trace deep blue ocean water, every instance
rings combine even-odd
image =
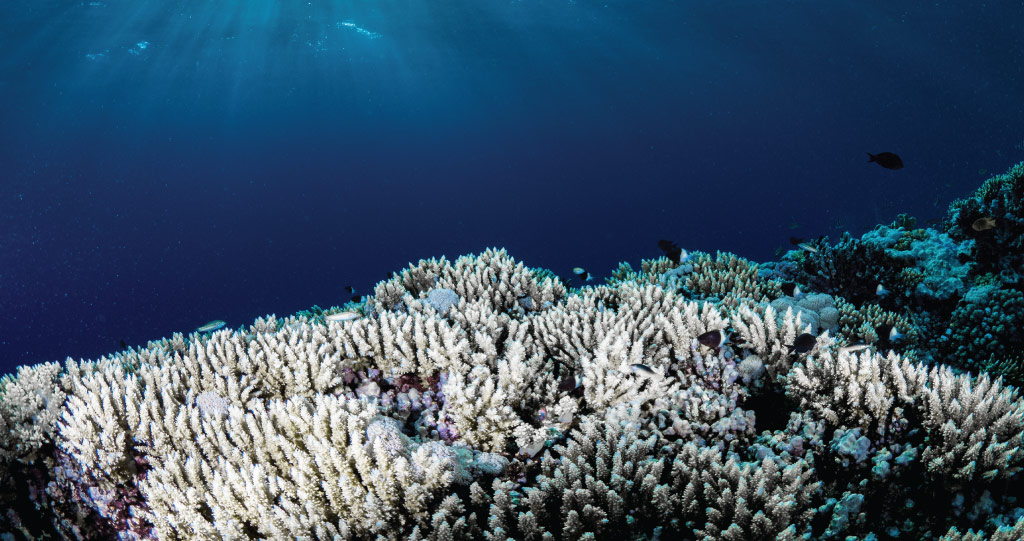
[[[620,262],[658,257],[657,239],[671,239],[688,249],[731,251],[756,260],[771,260],[790,237],[860,233],[905,211],[923,220],[943,216],[948,203],[1024,157],[1024,7],[1021,2],[763,1],[493,1],[104,0],[100,1],[4,0],[0,4],[0,373],[21,364],[99,355],[221,318],[236,327],[262,315],[344,303],[347,284],[366,294],[377,280],[419,258],[477,253],[490,246],[506,247],[515,258],[569,277],[573,266],[584,266],[600,280]],[[898,152],[907,166],[895,172],[867,163],[866,152]]]

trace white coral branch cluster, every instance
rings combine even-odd
[[[689,300],[686,292],[624,277],[613,285],[586,288],[571,295],[550,273],[525,267],[502,251],[490,250],[476,257],[422,261],[378,285],[363,310],[340,318],[318,313],[262,318],[246,329],[179,335],[96,361],[36,366],[0,383],[0,427],[12,433],[11,443],[0,442],[1,463],[28,462],[50,443],[63,463],[49,490],[56,494],[96,493],[81,506],[96,508],[62,521],[108,520],[124,537],[182,539],[304,538],[577,539],[621,534],[650,535],[652,523],[668,532],[717,539],[784,539],[810,536],[822,485],[814,461],[827,453],[885,474],[891,455],[908,452],[896,461],[914,459],[917,448],[869,450],[905,436],[912,418],[927,437],[919,452],[933,482],[988,483],[1020,471],[1024,441],[1024,403],[1015,390],[985,376],[975,378],[874,351],[838,352],[828,332],[817,335],[809,351],[794,351],[799,335],[814,331],[792,308],[779,315],[763,297],[778,287],[757,282],[757,269],[734,258],[705,259],[689,286],[731,301]],[[785,431],[757,433],[766,395],[804,410]],[[731,282],[709,282],[732,272]]]
[[[790,395],[800,401],[801,406],[812,410],[835,426],[857,427],[873,430],[883,437],[894,415],[901,416],[903,407],[908,407],[924,388],[927,372],[919,366],[890,352],[886,357],[866,349],[861,354],[842,352],[835,356],[830,350],[825,350],[819,356],[809,358],[806,363],[795,366],[790,374],[788,391]]]
[[[1,466],[13,460],[34,463],[39,457],[39,451],[46,444],[53,442],[56,422],[60,417],[66,394],[62,385],[62,370],[60,364],[55,362],[19,367],[16,376],[6,376],[0,380],[0,451],[0,473],[4,473]]]
[[[744,342],[741,347],[754,353],[764,364],[765,368],[772,379],[783,377],[788,373],[793,361],[792,348],[798,335],[812,332],[811,326],[802,320],[802,314],[798,312],[794,315],[791,306],[780,316],[772,306],[768,305],[761,310],[741,305],[732,317],[732,325]],[[826,331],[816,338],[815,351],[832,343]]]
[[[686,444],[674,459],[672,467],[672,491],[665,489],[658,496],[657,503],[663,513],[698,517],[704,524],[696,531],[707,538],[737,541],[748,539],[795,539],[799,536],[792,523],[798,520],[806,520],[813,516],[812,499],[821,484],[812,480],[813,470],[805,461],[799,461],[781,468],[767,457],[759,463],[744,463],[731,458],[724,459],[717,450]],[[668,496],[671,492],[683,495],[678,500]]]
[[[821,355],[795,367],[790,375],[788,391],[801,405],[816,412],[835,427],[859,427],[882,436],[912,409],[919,411],[928,437],[921,458],[935,478],[948,478],[959,484],[978,479],[1007,478],[1020,471],[1024,463],[1024,405],[1015,388],[1008,387],[984,374],[979,377],[954,373],[948,366],[927,367],[923,364],[903,359],[891,352],[886,356],[870,351],[854,354],[843,352],[835,356],[827,349]]]
[[[939,476],[950,476],[959,483],[978,479],[1008,478],[1021,470],[1024,459],[1024,406],[1016,388],[1004,386],[999,379],[993,380],[986,374],[973,378],[965,374],[954,374],[947,366],[932,368],[929,372],[922,405],[925,412],[925,424],[930,428],[935,441],[922,452],[922,459],[933,473]]]

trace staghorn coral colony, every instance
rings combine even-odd
[[[848,235],[760,266],[731,254],[693,254],[677,263],[664,258],[642,262],[639,272],[623,263],[603,285],[570,290],[549,271],[528,268],[500,249],[460,258],[423,260],[380,283],[364,304],[258,319],[249,327],[167,338],[92,361],[24,367],[0,382],[0,458],[4,540],[55,537],[79,539],[889,539],[1024,539],[1024,505],[1020,480],[1024,457],[1024,404],[1017,387],[1022,382],[1022,261],[1024,164],[951,206],[949,218],[937,228],[919,228],[907,217],[855,239]]]

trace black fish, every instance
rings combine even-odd
[[[723,343],[723,333],[719,330],[713,330],[701,334],[696,338],[700,344],[710,348],[717,348]]]
[[[664,240],[658,240],[658,246],[672,262],[678,264],[680,261],[682,253],[682,249],[672,241]]]
[[[797,337],[793,344],[785,346],[792,352],[799,354],[807,353],[813,349],[816,343],[816,337],[809,333],[803,333]]]
[[[781,288],[784,294],[788,296],[797,296],[800,292],[798,285],[794,282],[782,282]]]
[[[351,301],[354,302],[359,303],[357,302],[362,302],[362,296],[356,295],[355,295],[351,297]]]
[[[884,152],[877,154],[868,153],[869,157],[869,163],[872,162],[877,163],[886,169],[895,170],[903,168],[903,163],[900,157],[896,154],[889,152]]]
[[[120,340],[119,344],[121,349],[127,349],[127,345],[125,341],[126,340]]]
[[[558,390],[561,392],[566,392],[569,397],[579,397],[583,395],[583,387],[582,382],[577,379],[574,375],[569,375],[560,381],[558,385]]]
[[[878,338],[878,343],[883,344],[891,344],[892,342],[901,340],[906,336],[900,332],[893,324],[884,324],[875,328]]]
[[[345,287],[345,291],[349,293],[350,295],[355,293],[355,289],[353,286],[349,285]]]
[[[804,239],[802,238],[790,236],[789,240],[792,245],[797,246],[803,243]]]

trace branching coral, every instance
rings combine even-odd
[[[951,203],[945,226],[949,235],[958,240],[972,240],[976,243],[973,257],[978,267],[977,273],[1001,274],[1004,282],[1019,285],[1021,266],[1024,261],[1024,163],[1019,163],[1003,174],[990,178],[970,197]],[[983,225],[978,228],[979,220],[991,220],[991,227]]]
[[[94,361],[26,368],[0,383],[0,422],[12,437],[0,447],[0,461],[14,472],[8,486],[30,495],[6,514],[6,527],[33,537],[24,509],[38,507],[48,534],[60,536],[189,539],[290,538],[535,539],[634,538],[784,539],[872,535],[877,527],[933,538],[951,527],[993,530],[1022,493],[1013,487],[1023,460],[1024,404],[1015,389],[985,375],[972,376],[881,350],[895,341],[920,343],[909,316],[819,293],[783,296],[781,282],[759,275],[759,267],[732,255],[694,256],[683,265],[654,259],[639,274],[623,268],[609,284],[568,292],[549,272],[528,268],[499,250],[475,256],[423,261],[379,284],[363,307],[343,316],[336,308],[260,318],[247,328],[169,338]],[[938,495],[913,511],[913,525],[897,522],[895,510],[923,487]],[[838,349],[860,337],[872,346],[858,352]],[[953,504],[963,511],[937,515],[933,508]],[[878,336],[890,325],[906,336]]]
[[[926,435],[921,458],[933,478],[952,482],[954,487],[976,480],[1009,477],[1019,472],[1024,461],[1024,405],[1013,387],[1008,388],[984,375],[974,379],[965,374],[957,375],[946,366],[929,369],[921,364],[902,359],[891,353],[886,357],[867,351],[859,355],[844,352],[835,357],[828,351],[793,368],[788,391],[804,407],[811,409],[836,428],[858,427],[868,433],[874,443],[898,441],[901,434],[920,428]],[[904,426],[904,420],[918,426]]]
[[[1003,375],[1009,382],[1019,385],[1024,383],[1024,292],[1015,289],[999,288],[989,285],[972,288],[960,302],[952,314],[949,324],[938,340],[939,350],[949,357],[962,359],[966,368],[985,370],[995,375]]]
[[[6,436],[0,440],[0,465],[6,465],[14,459],[31,465],[41,458],[40,453],[42,447],[53,444],[54,428],[67,395],[61,384],[62,369],[59,363],[45,363],[40,365],[19,367],[16,376],[4,376],[0,381],[0,431]]]
[[[742,301],[765,302],[781,296],[782,292],[778,283],[758,278],[759,266],[733,254],[718,252],[713,259],[704,253],[693,259],[694,270],[686,279],[685,290],[698,299],[714,299],[729,307],[734,307]]]

